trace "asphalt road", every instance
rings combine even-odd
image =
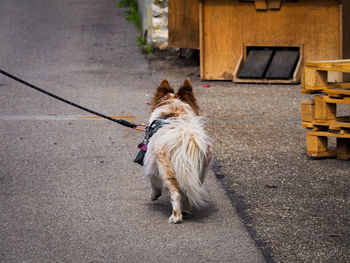
[[[264,258],[250,237],[220,185],[211,173],[205,184],[210,194],[210,204],[204,209],[185,219],[183,224],[171,225],[166,222],[171,210],[168,196],[163,196],[156,202],[149,201],[149,187],[140,167],[132,162],[137,152],[136,147],[144,135],[106,120],[82,118],[88,114],[30,89],[5,77],[0,77],[0,262],[250,262],[264,262]],[[135,121],[146,121],[149,101],[156,85],[164,76],[152,71],[147,61],[136,46],[137,30],[130,22],[124,20],[124,9],[113,8],[115,1],[105,0],[69,0],[55,1],[33,0],[0,0],[0,67],[60,96],[109,115],[135,116],[128,119]]]

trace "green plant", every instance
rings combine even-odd
[[[127,16],[126,15],[125,19],[134,23],[137,27],[139,31],[139,36],[137,40],[137,44],[141,47],[143,51],[147,53],[151,53],[152,51],[152,46],[147,44],[145,38],[142,34],[142,29],[141,20],[138,11],[138,7],[137,0],[120,0],[120,1],[116,3],[115,7],[125,6],[129,8],[126,12]]]

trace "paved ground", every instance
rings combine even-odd
[[[140,167],[131,163],[137,152],[136,146],[144,135],[104,120],[79,118],[87,114],[21,85],[0,75],[0,248],[0,262],[264,262],[264,258],[247,231],[214,175],[209,176],[206,185],[210,193],[211,202],[205,210],[197,211],[181,225],[169,225],[167,220],[171,210],[167,196],[154,203],[148,201],[149,193],[148,186]],[[115,1],[107,0],[54,1],[34,0],[1,0],[0,18],[0,64],[2,68],[54,93],[110,115],[133,115],[138,122],[147,118],[148,103],[156,85],[164,75],[161,71],[154,71],[136,46],[137,31],[132,24],[124,20],[124,10],[113,8]]]
[[[200,81],[199,76],[199,69],[195,59],[189,60],[180,59],[172,52],[156,52],[148,57],[153,69],[168,74],[174,83],[185,76],[191,77],[203,113],[207,116],[209,129],[215,141],[214,147],[217,164],[215,168],[217,176],[222,183],[250,233],[264,252],[268,261],[285,262],[350,262],[350,162],[334,159],[315,160],[307,157],[305,131],[301,124],[300,104],[303,99],[311,99],[312,96],[302,94],[299,85],[244,85],[218,81]],[[338,116],[349,115],[349,105],[338,105]],[[330,146],[335,146],[335,140],[330,140]],[[203,88],[203,84],[209,84],[211,88]]]

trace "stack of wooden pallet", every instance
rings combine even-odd
[[[348,109],[347,116],[337,116],[337,104],[344,104],[350,105],[350,83],[348,82],[333,84],[328,83],[327,76],[330,71],[335,71],[339,72],[350,73],[350,60],[338,60],[334,61],[327,61],[309,62],[305,63],[302,79],[302,92],[305,94],[315,94],[314,100],[306,100],[302,102],[302,125],[308,129],[307,134],[307,152],[309,156],[318,157],[324,157],[336,155],[338,159],[350,159],[350,106]],[[328,137],[336,138],[336,149],[330,150],[328,146]]]

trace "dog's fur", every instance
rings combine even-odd
[[[159,118],[165,118],[168,123],[158,130],[150,140],[147,149],[144,162],[144,170],[147,177],[149,178],[151,186],[151,200],[155,200],[161,195],[162,186],[169,192],[173,210],[169,220],[170,223],[178,223],[182,222],[182,212],[192,213],[192,206],[201,207],[205,205],[206,193],[202,186],[207,171],[211,160],[211,141],[203,127],[203,118],[198,116],[199,109],[194,96],[192,86],[188,77],[176,94],[165,78],[161,83],[153,97],[151,112],[149,123]]]

